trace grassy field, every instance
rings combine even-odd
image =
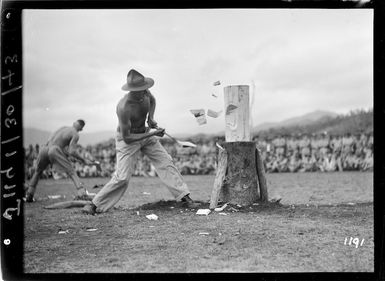
[[[69,209],[47,210],[42,207],[56,202],[70,200],[75,191],[69,180],[43,180],[39,184],[35,203],[25,205],[25,235],[24,264],[26,273],[41,273],[154,272],[336,272],[343,271],[372,272],[374,264],[373,221],[373,173],[346,172],[338,173],[267,174],[269,197],[282,197],[281,204],[254,205],[246,208],[224,209],[225,215],[214,212],[207,216],[197,216],[195,210],[186,209],[174,200],[158,178],[132,178],[129,188],[120,202],[110,212],[93,216],[83,215],[79,208]],[[186,176],[185,180],[189,185],[193,199],[203,202],[201,208],[207,208],[215,176]],[[105,183],[109,179],[83,179],[90,192],[98,192],[92,186]],[[344,245],[345,239],[350,237],[364,239],[362,246]],[[160,216],[158,221],[148,220],[145,216],[152,213]],[[48,195],[66,195],[66,199],[49,199]],[[96,231],[87,231],[90,227]],[[66,234],[58,233],[67,230]]]

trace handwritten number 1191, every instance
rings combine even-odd
[[[344,241],[344,245],[348,245],[351,246],[353,242],[357,249],[359,246],[363,246],[364,240],[366,239],[362,239],[361,243],[360,244],[360,239],[356,237],[357,238],[350,237],[349,241],[347,236]]]

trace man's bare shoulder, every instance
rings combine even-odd
[[[78,137],[79,135],[75,128],[73,127],[63,127],[60,133],[60,135],[64,138],[69,138]]]
[[[73,127],[69,127],[69,126],[67,127],[63,127],[62,130],[63,132],[68,133],[77,133],[76,129]]]
[[[62,127],[61,127],[55,131],[53,132],[51,136],[53,137],[57,137],[59,136],[68,134],[68,132],[70,129],[70,127],[64,126]]]
[[[118,116],[125,116],[129,115],[130,108],[130,104],[128,102],[128,96],[126,95],[121,99],[120,99],[118,103],[116,108],[116,112]]]
[[[51,144],[59,145],[60,147],[64,147],[68,145],[72,139],[76,138],[80,138],[79,137],[78,133],[75,128],[71,127],[62,127],[59,129],[50,137],[49,142]]]
[[[120,109],[125,107],[127,103],[128,99],[127,95],[126,95],[120,99],[117,105],[117,108]]]
[[[66,131],[66,130],[71,127],[66,126],[62,126],[64,127],[61,127],[54,132],[54,133]]]

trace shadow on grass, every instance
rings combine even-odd
[[[277,202],[268,202],[264,203],[260,202],[259,203],[255,203],[249,206],[242,206],[234,204],[228,203],[226,208],[222,212],[249,212],[253,211],[254,212],[258,210],[267,210],[284,208],[287,207]],[[142,205],[137,207],[131,210],[161,210],[180,209],[184,209],[188,208],[184,202],[179,202],[172,200],[165,201],[161,200],[162,201],[153,202]],[[200,203],[200,207],[189,209],[193,210],[202,209],[209,209],[210,202],[196,201],[196,203]],[[224,203],[219,203],[218,206],[220,207],[224,205]]]
[[[368,207],[372,206],[372,202],[359,203],[351,204],[347,203],[335,204],[313,205],[308,204],[292,205],[285,205],[278,202],[258,202],[248,206],[242,206],[229,203],[225,209],[221,212],[228,213],[244,213],[275,214],[290,217],[298,215],[307,215],[316,217],[319,216],[343,216],[347,215],[349,216],[357,214],[357,212],[362,212],[366,213],[368,211]],[[177,202],[172,200],[166,201],[162,200],[156,202],[148,203],[129,210],[136,211],[145,210],[170,212],[182,210],[189,210],[194,212],[199,209],[209,209],[209,202],[195,201],[200,203],[201,205],[197,208],[190,209],[185,206],[183,202]],[[223,203],[220,203],[219,206],[223,206]]]

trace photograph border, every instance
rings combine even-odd
[[[255,9],[369,9],[373,9],[373,68],[374,156],[374,184],[373,189],[374,198],[373,202],[374,210],[374,273],[341,272],[321,273],[255,273],[237,274],[237,278],[258,278],[262,280],[323,280],[327,279],[336,280],[348,279],[353,280],[385,280],[384,248],[385,234],[384,229],[385,225],[384,206],[385,170],[384,162],[385,156],[383,145],[385,141],[384,137],[385,111],[384,101],[380,98],[384,92],[385,72],[385,1],[378,0],[370,1],[295,1],[291,0],[281,1],[249,1],[239,0],[234,3],[223,1],[155,1],[151,0],[111,1],[106,0],[92,1],[2,1],[1,6],[1,67],[2,71],[1,88],[1,190],[1,267],[4,280],[48,280],[96,278],[102,280],[115,280],[126,279],[130,276],[137,279],[147,278],[149,274],[88,274],[23,274],[23,247],[24,237],[23,202],[22,198],[24,190],[23,111],[22,106],[23,82],[22,29],[22,11],[26,9],[180,9],[242,8]],[[157,278],[184,278],[233,278],[227,274],[220,273],[216,274],[188,273],[190,274],[157,274]]]

